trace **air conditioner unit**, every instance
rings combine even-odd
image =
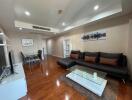
[[[20,21],[15,21],[15,27],[20,28],[31,30],[35,31],[48,32],[59,33],[59,30],[55,28],[50,27],[46,27],[38,25],[34,25],[34,24],[27,23]]]
[[[33,27],[32,25],[33,29],[34,29],[46,31],[51,31],[51,29],[50,28],[38,26],[34,25]]]

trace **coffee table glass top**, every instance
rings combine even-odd
[[[91,91],[99,96],[101,96],[106,86],[107,82],[106,78],[105,80],[106,73],[101,71],[95,70],[90,68],[77,65],[75,66],[74,66],[68,69],[70,72],[70,73],[66,75],[66,77],[77,83],[87,89]]]
[[[93,75],[95,73],[97,73],[97,76],[102,78],[106,78],[104,77],[108,74],[107,73],[100,71],[90,68],[78,65],[76,65],[68,69],[70,72],[74,71],[78,69],[78,70],[83,71],[85,72]]]

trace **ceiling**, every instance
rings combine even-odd
[[[62,32],[68,30],[77,26],[81,26],[81,25],[89,23],[103,18],[109,16],[119,13],[128,13],[132,11],[132,6],[131,8],[132,0],[0,0],[0,26],[2,26],[5,30],[7,32],[21,32],[16,29],[14,23],[15,20],[21,21],[27,23],[29,23],[46,27],[51,27],[60,30],[60,32]],[[44,34],[42,35],[53,35],[53,33],[41,32],[39,32]],[[94,10],[95,5],[99,5],[99,9],[98,10]],[[25,11],[28,11],[31,15],[29,16],[25,15]],[[20,31],[22,32],[33,32],[28,30],[27,31]],[[62,23],[65,23],[65,26],[62,25]]]

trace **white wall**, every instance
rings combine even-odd
[[[37,53],[37,51],[43,48],[47,49],[46,48],[46,41],[42,39],[42,36],[41,35],[31,34],[32,33],[28,34],[16,33],[17,34],[13,33],[9,33],[11,34],[8,34],[8,36],[11,42],[11,47],[10,48],[14,51],[15,59],[16,62],[21,62],[21,57],[20,53],[21,51],[25,54],[32,53],[30,54],[34,53]],[[26,47],[22,46],[22,39],[33,39],[34,44],[33,45],[33,46]],[[47,54],[47,51],[44,52]]]

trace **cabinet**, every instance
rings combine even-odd
[[[27,93],[27,86],[24,72],[23,67],[21,63],[17,64],[16,63],[14,68],[15,70],[15,74],[13,74],[9,76],[6,78],[4,78],[0,84],[0,100],[17,100],[22,97],[26,95]]]

